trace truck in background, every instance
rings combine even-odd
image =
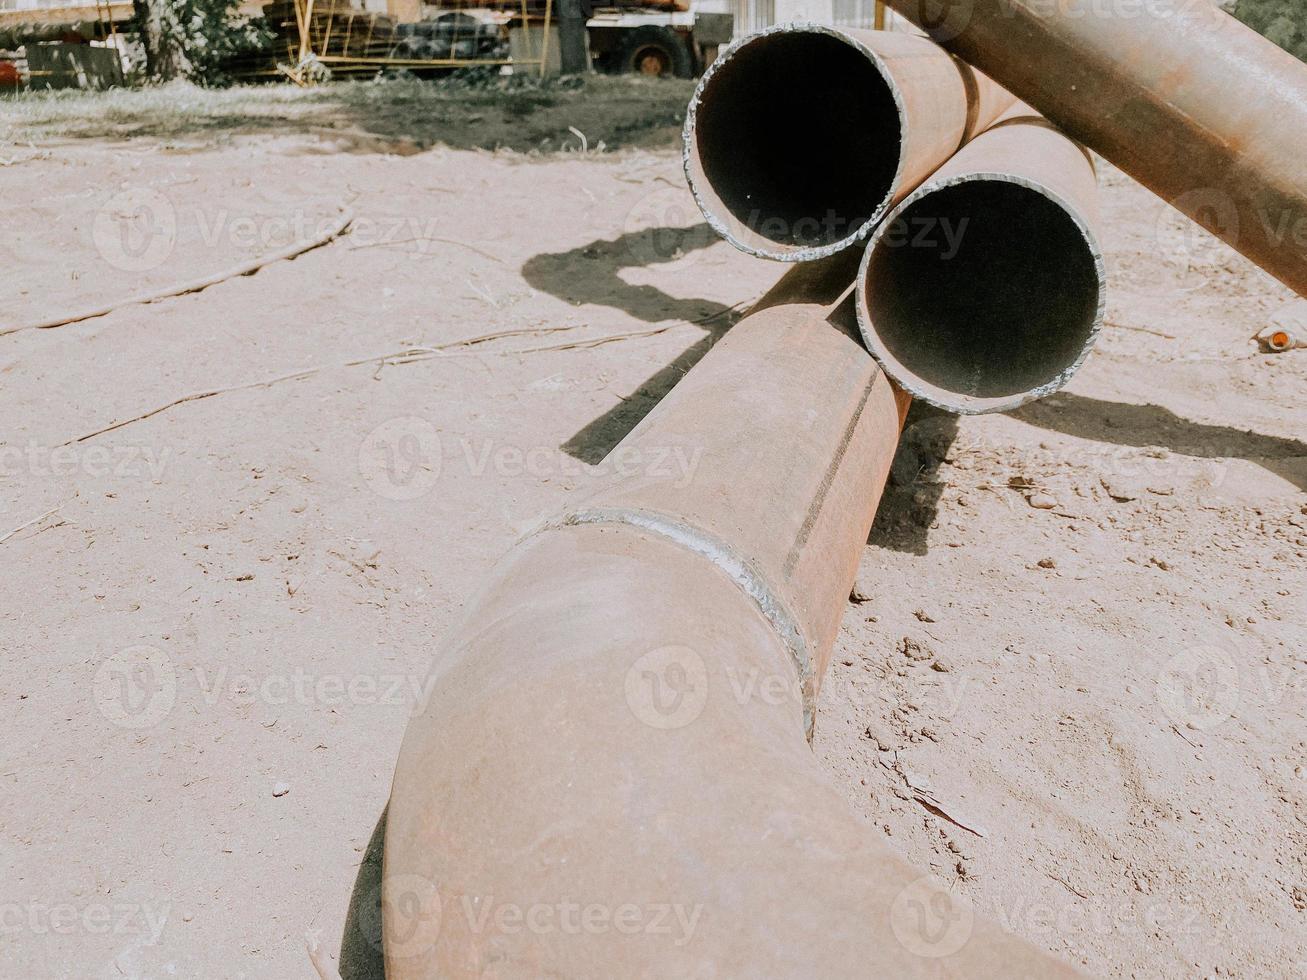
[[[734,34],[733,0],[692,0],[688,4],[671,8],[650,6],[596,7],[587,22],[590,51],[595,67],[602,71],[688,78],[701,73],[715,58],[720,47],[729,43]]]

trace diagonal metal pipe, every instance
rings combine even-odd
[[[865,342],[886,373],[914,396],[951,411],[967,414],[1006,411],[1065,386],[1087,356],[1103,323],[1107,272],[1096,236],[1098,205],[1095,172],[1089,155],[1026,105],[1017,104],[898,205],[872,235],[863,257],[856,294],[859,326]]]
[[[922,27],[940,43],[998,81],[1073,138],[1090,147],[1297,292],[1307,293],[1307,66],[1206,0],[1053,3],[1046,0],[886,0],[888,5]]]
[[[386,975],[392,980],[471,976],[574,977],[1063,976],[1071,971],[973,914],[962,899],[912,869],[872,836],[817,764],[805,738],[815,695],[898,439],[907,403],[855,339],[850,296],[857,255],[798,267],[706,356],[616,450],[626,475],[522,541],[444,642],[398,759],[387,817],[382,896]],[[666,471],[657,461],[693,459],[689,469]]]
[[[693,193],[709,224],[732,244],[752,255],[784,261],[806,261],[832,254],[866,237],[887,210],[1009,106],[1013,96],[928,40],[908,34],[832,28],[806,24],[783,24],[755,33],[731,45],[705,72],[688,107],[684,137],[684,166]]]

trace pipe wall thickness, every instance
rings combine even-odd
[[[1018,103],[898,205],[872,235],[863,257],[856,293],[858,320],[864,341],[887,374],[911,394],[947,410],[969,414],[1009,410],[1063,387],[1087,357],[1101,328],[1106,299],[1106,269],[1095,231],[1099,220],[1096,179],[1090,156],[1027,106]]]

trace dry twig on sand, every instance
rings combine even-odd
[[[279,261],[290,259],[327,244],[346,232],[353,219],[352,212],[342,212],[339,218],[321,234],[312,239],[297,242],[277,251],[245,262],[211,275],[150,293],[146,293],[42,321],[11,327],[0,328],[0,336],[36,329],[50,329],[99,317],[129,306],[150,304],[160,300],[197,292],[224,281],[252,274],[264,267]]]
[[[559,327],[538,327],[501,331],[462,339],[430,347],[411,347],[396,351],[352,359],[334,364],[320,365],[249,382],[188,393],[135,416],[118,421],[65,441],[60,446],[73,445],[162,413],[179,405],[233,392],[271,386],[279,383],[307,378],[328,369],[375,364],[379,367],[389,364],[400,365],[429,359],[468,356],[481,356],[479,352],[455,349],[472,347],[490,341],[518,335],[557,332],[577,328],[571,325]],[[663,333],[681,324],[669,323],[646,330],[609,334],[567,343],[491,351],[486,353],[509,355],[593,348],[618,341],[647,337]]]
[[[1113,328],[1129,330],[1148,334],[1170,340],[1177,339],[1176,335],[1171,334],[1145,327],[1138,326],[1110,321],[1105,321],[1105,325]]]
[[[0,544],[2,544],[20,532],[39,523],[48,517],[58,512],[63,505],[61,504],[48,511],[10,530],[0,537]]]
[[[387,247],[420,242],[433,242],[461,247],[502,265],[503,259],[475,245],[454,239],[435,236],[419,236],[410,238],[391,241],[383,241],[360,244],[351,247],[350,251],[360,250],[378,247]]]
[[[1047,873],[1047,877],[1060,884],[1071,893],[1083,899],[1089,899],[1091,896],[1072,885],[1059,875]]]
[[[341,976],[335,963],[328,953],[321,949],[320,942],[316,935],[310,934],[306,939],[307,952],[313,967],[321,980],[341,980]]]

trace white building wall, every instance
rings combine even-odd
[[[824,24],[834,24],[834,0],[775,0],[775,23],[794,22],[808,22]]]
[[[807,22],[837,26],[871,29],[874,25],[875,0],[734,0],[735,32],[738,37],[777,23]],[[885,29],[916,31],[914,27],[888,9],[885,15]]]

